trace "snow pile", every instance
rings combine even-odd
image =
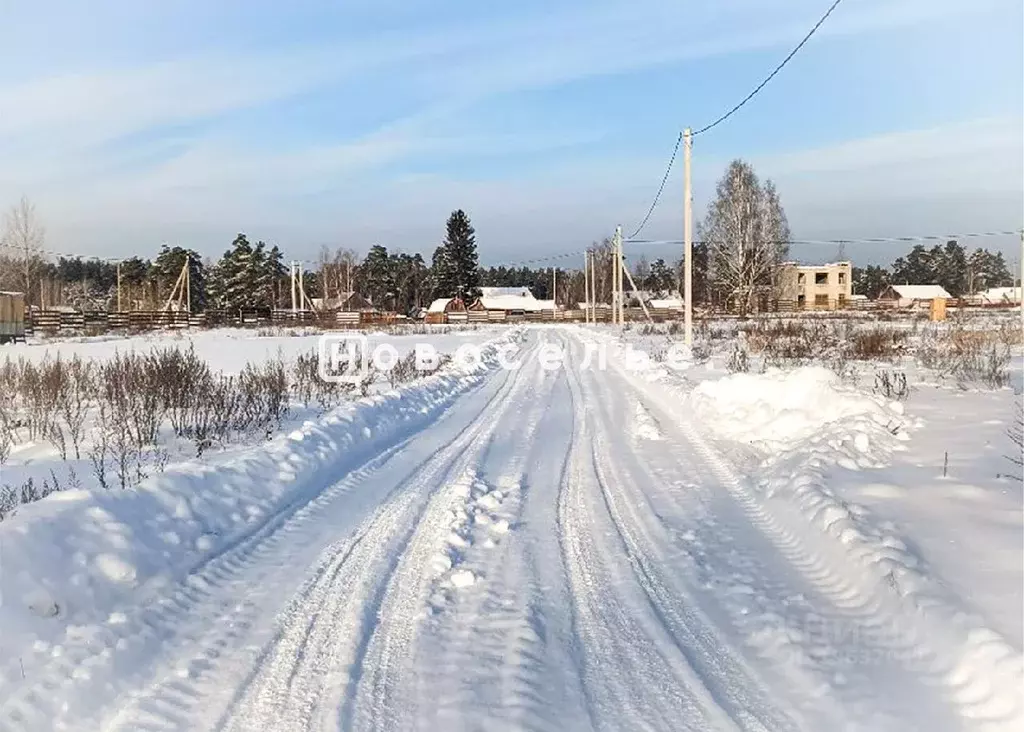
[[[505,336],[484,346],[480,363],[451,364],[419,382],[344,405],[328,415],[214,466],[197,460],[169,467],[134,490],[113,492],[69,490],[21,508],[0,525],[0,686],[5,675],[20,672],[17,653],[29,644],[46,645],[111,617],[122,604],[137,604],[195,568],[256,533],[272,529],[314,499],[332,483],[436,420],[458,397],[481,384],[498,365],[497,347],[518,339],[519,331],[507,331]]]
[[[964,610],[962,602],[936,580],[931,570],[891,522],[881,521],[867,509],[842,497],[842,481],[857,480],[856,473],[840,473],[836,466],[852,471],[884,466],[909,436],[902,406],[844,385],[834,374],[822,368],[808,367],[759,375],[737,374],[696,387],[689,403],[715,436],[757,447],[761,456],[753,472],[752,510],[784,548],[802,540],[841,564],[848,590],[910,608],[935,646],[945,651],[935,664],[945,683],[954,690],[963,716],[1002,729],[1008,720],[1024,721],[1024,712],[1018,692],[1024,680],[1024,663],[1012,644]],[[809,527],[815,535],[802,539]]]
[[[869,435],[881,427],[900,434],[904,422],[902,405],[863,392],[843,384],[835,373],[822,367],[810,366],[791,370],[772,370],[762,374],[736,374],[714,381],[701,382],[691,394],[690,406],[699,417],[716,432],[716,436],[753,445],[769,451],[785,450],[821,433],[827,425],[840,425],[843,431],[849,433],[860,454],[866,455],[870,450]]]

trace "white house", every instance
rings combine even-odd
[[[928,285],[889,285],[879,296],[879,301],[888,302],[898,307],[928,307],[933,300],[948,300],[953,298],[941,285],[930,284]]]
[[[481,296],[469,309],[474,310],[499,311],[509,314],[522,314],[535,312],[550,311],[554,309],[554,302],[550,300],[537,300],[528,287],[481,287]]]

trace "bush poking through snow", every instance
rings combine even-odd
[[[727,365],[728,370],[733,373],[747,373],[749,370],[749,358],[745,346],[738,342],[734,346],[730,359]]]
[[[889,400],[906,401],[909,397],[911,389],[908,384],[907,378],[905,373],[901,371],[882,370],[875,374],[875,382],[874,391]]]
[[[309,410],[315,403],[321,414],[355,397],[366,396],[383,374],[371,368],[358,384],[337,383],[320,378],[318,353],[313,350],[289,364],[279,358],[245,366],[236,376],[215,372],[195,352],[191,344],[186,348],[173,346],[141,352],[116,353],[109,361],[94,363],[75,357],[34,363],[26,359],[0,363],[0,466],[6,462],[17,445],[27,441],[49,441],[62,460],[87,459],[97,484],[104,489],[133,487],[155,472],[161,472],[171,457],[163,443],[171,436],[192,442],[198,458],[212,447],[246,439],[266,439],[279,430],[297,402]],[[31,481],[17,488],[5,487],[0,498],[0,516],[16,506],[60,489],[54,478],[54,486],[40,489]],[[414,354],[407,355],[386,375],[393,387],[425,376],[416,369]],[[449,360],[441,355],[439,365]]]

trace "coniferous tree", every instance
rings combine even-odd
[[[203,311],[206,307],[206,295],[205,268],[201,257],[197,252],[176,246],[172,248],[165,244],[153,263],[152,276],[156,282],[157,306],[162,307],[169,296],[188,258],[191,306],[193,311]]]
[[[434,299],[452,297],[457,293],[457,281],[454,269],[449,257],[449,252],[446,246],[442,245],[435,249],[432,259],[430,278],[431,282],[431,295]]]
[[[388,252],[384,246],[378,245],[373,245],[360,267],[360,274],[363,285],[363,292],[377,309],[386,309],[392,306],[395,287],[393,274]]]
[[[480,296],[480,280],[474,228],[465,212],[460,209],[451,214],[446,225],[446,236],[443,244],[444,254],[442,259],[443,271],[436,281],[438,297],[448,297],[459,296],[468,302]]]

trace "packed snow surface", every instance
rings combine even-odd
[[[863,730],[1014,730],[1023,729],[1021,639],[1011,631],[1013,609],[993,587],[1022,583],[1008,548],[1021,543],[1019,499],[1010,483],[956,461],[941,493],[925,434],[942,431],[943,409],[890,403],[816,368],[751,375],[631,368],[615,337],[580,328],[537,327],[493,331],[480,364],[449,364],[441,372],[408,386],[355,401],[224,460],[179,463],[130,491],[67,491],[22,508],[0,525],[0,731],[337,730]],[[991,527],[974,558],[984,582],[956,573],[939,539],[919,530],[913,501],[880,502],[925,481],[931,490],[929,526],[958,526],[964,512],[939,506],[972,485],[974,511]],[[972,408],[999,414],[1000,402],[976,398]],[[594,347],[609,349],[604,369],[587,356]],[[508,349],[519,368],[504,369],[499,349]],[[561,368],[548,368],[552,349],[562,354]]]

